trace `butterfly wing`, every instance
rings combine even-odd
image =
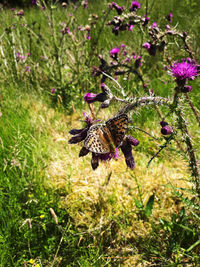
[[[128,125],[128,116],[126,114],[122,114],[120,115],[115,117],[111,119],[106,122],[106,125],[109,131],[113,141],[116,147],[119,147],[121,143],[122,142],[126,132]]]
[[[104,134],[102,130],[102,125],[100,124],[95,125],[91,126],[89,130],[88,131],[87,136],[84,142],[84,147],[90,151],[95,153],[102,154],[108,153],[110,152],[109,147],[109,145],[106,139],[104,138]]]

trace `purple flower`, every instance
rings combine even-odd
[[[91,120],[93,119],[91,118],[84,113],[83,114],[85,118],[84,122],[86,123],[86,127],[85,127],[81,129],[73,129],[68,132],[72,135],[74,136],[67,142],[70,144],[74,144],[78,143],[82,141],[86,138],[87,134],[88,131],[90,127],[93,123],[97,122],[97,120],[95,121]]]
[[[118,53],[120,52],[120,48],[116,47],[118,48],[114,48],[110,50],[110,55],[113,59],[117,60]]]
[[[173,14],[170,12],[166,17],[166,18],[171,24],[172,20]]]
[[[164,27],[168,30],[170,30],[170,26],[168,24]]]
[[[37,4],[37,0],[32,0],[32,4],[35,5]]]
[[[150,19],[148,18],[150,17],[145,16],[144,21],[142,25],[143,26],[147,25],[148,24]]]
[[[151,43],[152,42],[149,43],[147,42],[143,44],[143,47],[146,48],[146,49],[149,53],[150,55],[155,56],[156,54],[156,45]]]
[[[168,135],[172,133],[173,132],[172,128],[168,125],[165,126],[161,128],[161,133],[164,135]]]
[[[185,86],[181,88],[181,91],[184,93],[191,92],[192,90],[192,86],[188,86],[190,85],[186,86]]]
[[[171,75],[176,78],[176,81],[178,85],[185,85],[185,83],[187,79],[194,80],[195,77],[199,76],[198,71],[196,64],[192,62],[188,62],[188,60],[181,60],[183,61],[179,62],[178,61],[170,66],[171,71]]]
[[[111,7],[114,7],[118,14],[119,15],[121,15],[124,10],[124,7],[123,6],[119,6],[117,3],[113,2],[112,3]]]
[[[41,6],[42,10],[45,10],[45,6]]]
[[[131,23],[128,27],[128,30],[131,31],[132,31],[132,30],[134,27],[133,23],[132,25]]]
[[[51,91],[52,94],[56,93],[55,92],[55,88],[52,88]]]
[[[139,68],[141,65],[141,60],[142,60],[141,56],[138,56],[138,57],[135,62],[135,68]]]
[[[119,53],[120,52],[120,48],[116,47],[118,48],[114,48],[110,50],[110,55],[113,56]]]
[[[84,1],[83,4],[83,6],[86,10],[87,7],[87,3],[88,5],[87,1]]]
[[[103,91],[102,93],[96,94],[90,93],[86,93],[84,96],[84,101],[88,103],[92,103],[97,101],[100,102],[104,102],[106,99],[106,95]]]
[[[141,5],[140,3],[136,1],[132,1],[131,6],[129,10],[131,11],[129,12],[138,11],[136,10],[140,9]]]
[[[160,124],[163,128],[164,127],[167,125],[168,125],[168,123],[164,121],[161,121]]]
[[[25,11],[21,10],[17,12],[17,15],[21,17],[24,16],[24,12]]]
[[[156,22],[152,22],[154,23],[150,26],[153,28],[156,28],[157,27],[157,23]]]
[[[90,34],[88,34],[87,39],[90,40],[91,38]]]
[[[129,167],[130,169],[134,169],[135,165],[135,163],[132,153],[132,145],[137,145],[136,142],[137,144],[136,140],[139,141],[131,136],[127,136],[124,140],[120,148],[121,148],[122,151],[125,157],[125,160],[128,168]],[[138,143],[139,145],[139,142]]]

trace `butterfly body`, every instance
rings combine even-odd
[[[89,130],[88,131],[87,136],[84,142],[84,147],[88,149],[90,151],[99,154],[111,153],[115,153],[115,149],[120,146],[122,142],[126,132],[128,124],[128,117],[126,114],[122,114],[109,120],[104,124],[98,124],[91,126]]]

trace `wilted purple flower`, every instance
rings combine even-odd
[[[127,136],[124,140],[120,148],[121,148],[122,151],[125,157],[125,159],[126,163],[129,168],[134,169],[135,165],[135,163],[132,153],[132,145],[134,145],[134,146],[139,144],[139,142],[137,144],[136,140],[139,141],[136,139],[131,136]]]
[[[141,5],[140,3],[136,1],[132,1],[131,6],[129,10],[131,11],[129,12],[138,11],[136,10],[140,9]]]
[[[114,153],[108,153],[102,154],[92,153],[92,156],[91,165],[94,171],[99,165],[99,161],[108,161],[112,159],[113,158],[118,158],[118,150],[116,147],[116,152]]]
[[[173,14],[170,12],[166,17],[166,18],[171,24],[172,20]]]
[[[124,7],[123,6],[119,6],[117,3],[113,2],[112,3],[111,7],[114,7],[118,14],[119,15],[121,15],[124,10]]]
[[[82,141],[86,138],[87,134],[88,131],[90,127],[93,123],[97,122],[98,121],[93,121],[91,117],[88,116],[84,113],[83,113],[85,118],[84,122],[86,123],[86,127],[85,127],[81,129],[73,129],[68,132],[72,135],[74,136],[67,142],[70,144],[74,144],[78,143]]]
[[[143,44],[143,47],[148,51],[150,55],[155,56],[156,54],[156,45],[151,43],[146,42],[146,43]]]
[[[181,91],[184,93],[191,92],[192,90],[192,86],[188,85],[189,86],[185,86],[181,88]]]
[[[141,25],[144,26],[148,24],[150,19],[148,18],[150,17],[145,16],[144,21],[145,22]]]
[[[167,125],[168,125],[168,123],[164,121],[161,121],[160,124],[163,128],[164,127]]]
[[[189,62],[186,60],[181,60],[183,61],[179,62],[178,61],[170,66],[171,71],[171,75],[176,78],[176,81],[178,85],[184,85],[187,79],[193,80],[195,77],[199,76],[197,66],[193,63]]]
[[[173,132],[172,128],[168,125],[165,126],[161,128],[161,133],[164,135],[168,135],[172,133]]]
[[[87,39],[90,40],[91,38],[90,34],[88,34]]]
[[[141,65],[141,60],[142,60],[141,56],[138,56],[138,57],[135,62],[135,68],[139,68]]]
[[[106,95],[103,91],[102,93],[96,94],[90,93],[86,93],[84,96],[84,101],[88,103],[92,103],[97,101],[100,102],[104,102],[106,99]]]
[[[55,88],[52,88],[51,91],[52,94],[56,93],[55,92]]]

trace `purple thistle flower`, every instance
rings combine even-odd
[[[125,160],[128,168],[129,167],[130,169],[134,169],[135,165],[135,163],[132,153],[132,145],[135,146],[137,146],[139,143],[139,141],[133,137],[131,136],[127,136],[124,140],[120,148],[121,148],[122,151],[125,157]]]
[[[86,138],[88,130],[89,130],[90,126],[96,122],[97,122],[97,120],[93,121],[91,117],[87,116],[84,112],[83,114],[85,118],[84,122],[86,123],[86,127],[85,127],[81,129],[73,129],[68,132],[72,135],[74,136],[67,142],[70,144],[74,144],[78,143],[82,141]]]
[[[93,170],[95,170],[99,165],[99,161],[108,161],[112,159],[113,158],[118,158],[118,150],[116,147],[116,152],[114,153],[109,153],[101,154],[93,153],[92,151],[91,167],[92,165]]]
[[[87,7],[87,3],[88,5],[87,1],[84,1],[83,4],[84,9],[88,8]]]
[[[114,7],[118,14],[119,15],[121,15],[124,10],[124,7],[123,6],[119,6],[117,3],[113,2],[112,3],[112,7]]]
[[[24,16],[24,10],[21,10],[17,12],[17,15],[21,17]]]
[[[147,42],[145,43],[144,43],[142,47],[148,50],[150,49],[151,45],[151,44]]]
[[[141,62],[142,59],[141,56],[138,56],[138,57],[135,62],[135,68],[139,68],[140,67],[142,63]]]
[[[178,85],[185,85],[185,83],[187,79],[194,80],[195,77],[199,76],[197,66],[193,63],[186,60],[181,60],[183,61],[179,62],[178,61],[170,66],[171,71],[171,75],[176,78],[176,81]]]
[[[166,17],[166,18],[171,24],[172,20],[173,14],[170,12]]]
[[[25,66],[25,70],[26,72],[30,72],[30,66]]]
[[[132,1],[131,6],[129,10],[131,11],[129,12],[138,11],[136,10],[140,9],[141,5],[140,3],[136,1]]]
[[[134,27],[133,23],[132,25],[131,23],[128,27],[128,30],[131,31],[132,31],[132,30]]]
[[[164,135],[168,135],[172,133],[173,132],[172,128],[168,125],[165,126],[161,128],[161,133]]]
[[[120,52],[120,48],[116,47],[118,48],[114,48],[110,50],[110,55],[113,59],[117,60],[118,53]]]
[[[97,101],[100,102],[104,102],[106,99],[106,95],[103,91],[102,93],[96,94],[90,93],[86,93],[84,96],[84,101],[88,103],[92,103]]]
[[[41,6],[42,10],[45,10],[45,6]]]
[[[148,24],[150,19],[148,18],[150,17],[145,16],[144,21],[145,22],[141,25],[144,26]]]
[[[55,92],[55,88],[52,88],[51,91],[52,94],[56,93]]]
[[[184,93],[191,92],[192,90],[192,86],[188,85],[189,86],[185,86],[181,88],[181,91]]]
[[[156,22],[152,22],[154,23],[150,26],[153,28],[156,28],[157,27],[157,23]]]
[[[160,124],[163,128],[164,127],[167,125],[168,125],[168,123],[164,121],[161,121]]]

